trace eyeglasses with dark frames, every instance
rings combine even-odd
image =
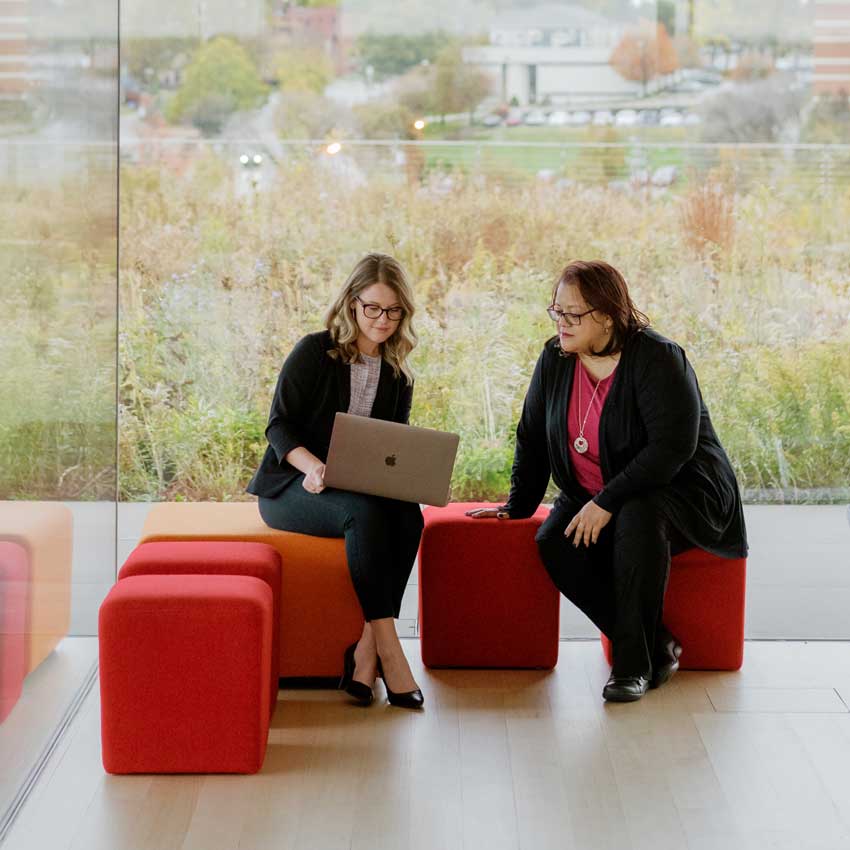
[[[556,323],[562,319],[569,326],[580,326],[582,317],[595,312],[595,307],[582,313],[575,313],[563,311],[552,305],[546,309],[549,316]]]
[[[368,318],[373,319],[379,319],[384,312],[390,321],[397,322],[401,320],[405,314],[404,308],[399,306],[393,306],[389,308],[383,308],[376,304],[363,302],[359,296],[353,296],[362,306],[364,315]]]

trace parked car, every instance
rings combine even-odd
[[[587,125],[592,121],[592,114],[588,111],[581,110],[570,113],[568,121],[570,125],[579,126]]]
[[[594,111],[592,123],[596,126],[607,126],[614,123],[614,114],[609,110],[599,110],[595,112]]]
[[[568,124],[569,120],[569,116],[567,112],[562,110],[558,110],[551,113],[548,118],[548,124],[551,126],[564,126]]]
[[[504,123],[508,126],[518,126],[522,124],[522,113],[518,110],[513,109],[509,111]]]
[[[638,114],[636,110],[632,109],[622,109],[617,112],[614,122],[616,126],[635,126],[638,122]]]
[[[546,124],[546,114],[541,110],[537,109],[533,109],[526,114],[524,121],[525,124],[529,126],[541,126]]]
[[[487,127],[493,127],[500,126],[503,120],[501,116],[497,114],[488,114],[482,119],[482,124]]]
[[[659,122],[659,109],[644,109],[639,111],[638,116],[638,124],[642,126],[657,126]]]
[[[696,126],[702,123],[702,118],[698,113],[690,112],[684,116],[684,124],[687,126]]]
[[[659,120],[659,125],[665,127],[680,126],[684,123],[684,119],[681,113],[677,110],[669,108],[661,109]]]

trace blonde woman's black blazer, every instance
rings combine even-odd
[[[693,370],[681,346],[652,330],[648,328],[635,334],[625,345],[600,418],[600,459],[604,488],[593,501],[614,514],[625,501],[651,493],[661,498],[678,530],[695,546],[723,557],[744,557],[748,550],[741,497],[733,468],[715,432]],[[581,504],[590,497],[577,483],[568,456],[567,412],[576,358],[560,356],[557,338],[547,341],[534,369],[518,426],[509,500],[505,506],[512,517],[530,517],[541,503],[551,476],[564,498]]]
[[[347,412],[350,401],[350,366],[328,355],[333,346],[329,331],[310,333],[301,339],[286,358],[278,378],[265,435],[269,444],[258,468],[247,487],[247,492],[260,496],[271,497],[278,495],[301,473],[284,459],[291,450],[302,445],[321,460],[326,461],[335,414],[339,411]],[[401,423],[408,423],[412,399],[413,386],[408,384],[404,375],[396,377],[391,366],[383,359],[371,417]]]

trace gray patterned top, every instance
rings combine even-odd
[[[370,416],[379,381],[382,360],[381,356],[371,356],[361,353],[359,362],[351,364],[350,404],[347,413],[355,415]]]

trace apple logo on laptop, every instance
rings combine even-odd
[[[392,467],[396,465],[396,454],[391,454],[385,458],[385,465]]]

